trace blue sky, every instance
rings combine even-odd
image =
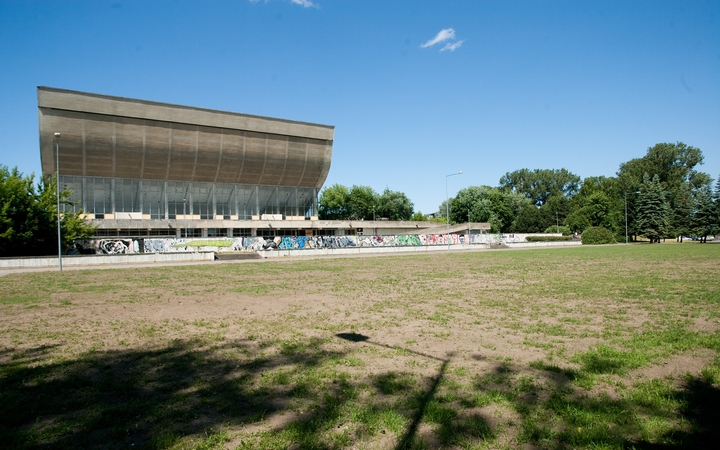
[[[372,1],[328,0],[144,1],[0,1],[0,163],[40,174],[36,87],[40,85],[332,125],[336,126],[333,161],[326,184],[369,185],[380,193],[385,187],[406,193],[421,212],[432,213],[445,198],[445,175],[461,170],[465,173],[449,179],[450,195],[467,185],[497,185],[502,174],[519,169],[564,168],[583,177],[614,174],[622,162],[641,156],[655,143],[681,141],[702,149],[706,163],[699,168],[716,179],[720,173],[720,1]]]

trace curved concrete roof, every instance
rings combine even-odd
[[[101,95],[38,86],[38,101],[41,157],[43,174],[47,175],[55,173],[54,133],[60,132],[60,173],[64,175],[151,179],[313,187],[320,188],[327,177],[331,162],[334,127],[315,124]]]

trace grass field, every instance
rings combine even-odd
[[[0,278],[0,446],[10,448],[173,448],[181,449],[422,448],[710,448],[720,440],[720,245],[688,243],[354,258],[341,258],[109,270],[12,274]]]

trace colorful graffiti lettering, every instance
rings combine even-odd
[[[74,253],[122,254],[142,252],[147,253],[163,253],[197,251],[231,252],[272,250],[317,249],[335,249],[359,247],[396,247],[454,245],[485,245],[503,242],[520,242],[524,240],[523,236],[487,234],[459,235],[434,234],[430,235],[366,236],[308,236],[258,237],[242,237],[222,239],[202,238],[186,239],[182,238],[132,239],[93,239],[76,241]]]

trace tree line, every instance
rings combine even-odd
[[[633,238],[644,236],[653,242],[672,237],[697,236],[704,242],[708,236],[720,233],[720,178],[713,188],[713,179],[707,174],[696,169],[704,160],[700,149],[678,142],[661,143],[649,148],[645,156],[622,163],[614,177],[597,176],[583,179],[565,169],[522,169],[506,173],[499,181],[498,186],[470,186],[460,190],[449,202],[449,219],[450,223],[488,222],[495,233],[582,232],[592,227],[605,228],[614,234],[618,241],[625,240],[626,233]],[[319,199],[319,216],[324,219],[373,219],[373,214],[393,220],[424,220],[424,214],[413,210],[413,204],[404,193],[386,190],[380,195],[367,186],[347,187],[336,184],[322,190]],[[445,222],[446,203],[442,202],[434,216]]]
[[[47,179],[42,178],[36,183],[33,175],[24,175],[16,168],[10,169],[6,166],[0,164],[0,257],[19,256],[38,256],[52,254],[57,251],[58,238],[56,181],[54,177]],[[65,212],[61,215],[60,226],[62,248],[67,248],[77,239],[92,237],[96,228],[82,218],[82,212],[74,213]],[[60,192],[60,204],[69,204],[71,191],[64,190]]]
[[[488,222],[495,233],[582,232],[592,227],[606,228],[620,241],[624,240],[626,231],[631,237],[643,236],[654,242],[671,237],[697,236],[704,242],[709,235],[720,234],[720,178],[713,187],[713,179],[707,174],[696,169],[704,161],[700,149],[679,143],[661,143],[649,148],[645,156],[622,163],[614,177],[590,177],[583,179],[565,169],[522,169],[506,173],[499,181],[499,186],[470,186],[460,190],[449,202],[449,219],[450,223]],[[0,165],[0,256],[31,256],[52,254],[57,244],[57,208],[56,181],[53,177],[36,181],[33,175],[25,176],[17,170]],[[385,189],[381,194],[366,186],[346,186],[335,184],[322,190],[319,196],[319,217],[331,220],[370,220],[384,218],[391,220],[429,220],[421,211],[415,211],[413,202],[402,192]],[[75,240],[93,236],[95,228],[83,219],[81,211],[75,213],[65,212],[61,218],[61,235],[63,248],[70,246]],[[433,220],[445,222],[446,203],[442,202]],[[60,202],[67,205],[72,192],[65,190],[60,193]]]

